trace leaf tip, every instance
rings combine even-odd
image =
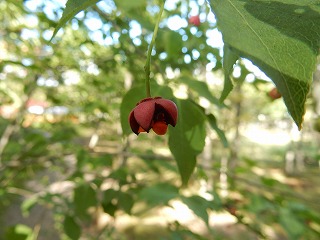
[[[302,115],[301,121],[297,122],[296,123],[297,126],[299,131],[301,131],[303,129],[304,115]]]
[[[57,26],[54,30],[51,37],[49,41],[49,43],[52,43],[52,41],[58,32],[61,28],[62,27]]]

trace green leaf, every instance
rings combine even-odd
[[[125,10],[130,10],[136,8],[138,8],[145,5],[146,1],[144,0],[138,0],[130,1],[126,0],[128,1],[120,0],[115,0],[115,2],[117,6],[117,7],[121,8]]]
[[[199,196],[195,195],[188,197],[181,197],[182,201],[199,217],[208,225],[209,223],[209,219],[207,210],[209,207],[209,202],[205,199]]]
[[[123,98],[122,101],[120,108],[120,112],[121,124],[124,135],[128,135],[133,132],[132,131],[129,124],[128,119],[128,117],[131,111],[136,105],[138,102],[146,97],[145,91],[145,87],[144,85],[142,86],[134,87],[127,92]],[[171,88],[170,88],[166,86],[160,86],[155,84],[151,84],[151,87],[153,96],[160,96],[164,98],[171,99],[173,98],[173,94]]]
[[[162,205],[166,205],[170,200],[175,198],[179,196],[178,189],[177,187],[172,185],[168,183],[159,183],[143,189],[140,193],[139,195],[140,199],[146,201],[149,205],[154,206]]]
[[[303,223],[299,221],[295,215],[289,209],[285,208],[281,208],[279,214],[280,214],[279,219],[280,223],[282,226],[287,232],[289,236],[289,239],[300,239],[303,234],[304,234],[305,230]]]
[[[227,97],[232,90],[233,88],[233,83],[230,76],[232,73],[234,64],[235,64],[239,57],[239,55],[234,52],[228,45],[229,44],[225,44],[224,47],[223,70],[224,68],[224,87],[222,93],[220,97],[220,101],[223,102]]]
[[[94,206],[97,204],[97,199],[95,190],[88,184],[83,184],[75,188],[73,201],[74,201],[75,212],[76,216],[82,219],[87,219],[88,215],[87,211],[89,207]]]
[[[131,214],[131,210],[134,204],[134,200],[131,194],[124,192],[119,192],[118,201],[119,208],[120,208],[126,212],[127,214]]]
[[[109,203],[114,199],[118,197],[118,191],[117,191],[113,189],[106,189],[108,190],[104,191],[103,196],[103,200],[102,202],[107,204],[108,203]]]
[[[102,205],[104,212],[108,214],[113,217],[115,216],[115,212],[116,212],[118,208],[117,205],[113,204],[115,203],[110,202],[108,203],[102,203]]]
[[[255,195],[255,194],[250,196],[250,204],[247,208],[256,214],[262,213],[266,211],[270,211],[274,209],[274,205],[269,202],[265,197],[259,195]]]
[[[178,109],[179,113],[178,120],[177,124],[175,128],[170,127],[169,138],[169,148],[176,160],[181,177],[183,185],[186,185],[195,167],[196,163],[196,157],[203,149],[205,142],[206,133],[205,128],[205,116],[201,108],[189,100],[177,100],[176,102]]]
[[[66,2],[66,7],[63,12],[63,14],[56,27],[50,40],[51,41],[60,29],[61,28],[71,19],[77,14],[81,11],[84,10],[90,6],[96,4],[96,3],[101,0],[68,0],[67,4]]]
[[[21,205],[21,209],[23,216],[27,217],[29,213],[32,208],[37,204],[39,200],[38,197],[34,196],[33,196],[29,198],[25,199]]]
[[[82,149],[79,149],[76,155],[77,163],[76,165],[78,170],[82,170],[87,163],[90,162],[90,158],[89,153],[85,150],[81,148]]]
[[[193,79],[187,76],[183,76],[179,78],[179,80],[195,91],[201,96],[205,98],[212,103],[218,106],[219,107],[225,107],[225,105],[220,102],[218,98],[214,97],[210,91],[207,84],[204,82]]]
[[[128,171],[128,169],[123,167],[119,167],[121,168],[116,169],[110,173],[109,178],[112,178],[116,180],[120,183],[120,185],[126,184],[128,181],[127,179],[129,174]]]
[[[4,239],[7,240],[30,240],[34,239],[33,232],[33,230],[29,227],[25,225],[21,224],[17,224],[17,225],[10,227],[6,230],[5,237]]]
[[[213,199],[212,204],[208,207],[212,210],[217,211],[221,211],[224,207],[221,199],[219,195],[216,191],[213,190],[211,193],[213,195]]]
[[[131,19],[133,19],[137,21],[142,27],[151,32],[153,32],[154,28],[154,23],[149,20],[148,16],[142,15],[140,11],[129,11],[125,14]],[[158,33],[159,34],[160,30]]]
[[[79,225],[76,222],[74,218],[75,217],[70,216],[66,216],[64,220],[64,221],[63,225],[65,234],[71,239],[74,240],[78,240],[80,238],[81,234],[81,229]]]
[[[229,144],[224,132],[224,131],[219,128],[217,124],[217,121],[214,115],[212,114],[208,115],[207,114],[207,118],[210,125],[216,132],[220,139],[224,147],[227,148],[229,147]]]
[[[119,192],[113,189],[109,189],[105,191],[104,190],[102,202],[102,206],[104,210],[104,212],[108,213],[111,216],[115,216],[115,213],[118,208],[118,206],[112,201],[117,198],[118,198]]]
[[[273,81],[282,95],[289,112],[300,130],[301,129],[305,110],[305,103],[312,79],[312,74],[315,68],[317,55],[319,54],[320,24],[320,11],[317,5],[318,1],[308,0],[304,1],[296,0],[290,0],[278,1],[274,0],[264,1],[220,0],[210,1],[210,4],[217,18],[218,26],[222,33],[224,42],[238,55],[249,59],[268,75]]]
[[[104,192],[102,202],[102,206],[105,212],[113,216],[115,215],[116,210],[121,209],[129,215],[134,204],[134,200],[131,194],[127,193],[128,192],[117,191],[113,189],[109,189],[105,191]]]
[[[280,185],[280,182],[278,180],[271,178],[265,177],[261,176],[263,177],[260,177],[261,182],[265,185],[269,187],[272,187],[276,185]]]
[[[167,51],[168,57],[168,58],[172,59],[177,58],[178,55],[181,55],[181,53],[183,45],[182,39],[180,34],[174,31],[173,31],[168,30],[163,33],[163,40],[166,53]]]

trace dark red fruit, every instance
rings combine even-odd
[[[130,126],[133,132],[138,135],[141,132],[149,132],[151,128],[156,134],[160,135],[164,135],[167,131],[168,124],[175,126],[177,122],[178,113],[176,104],[170,100],[159,97],[153,98],[146,98],[140,101],[136,106],[131,112],[129,116],[129,120]]]

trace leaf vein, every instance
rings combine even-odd
[[[244,21],[244,22],[259,40],[263,46],[267,51],[269,55],[274,63],[277,69],[277,70],[281,75],[284,80],[285,78],[278,64],[270,50],[268,46],[267,45],[256,31],[249,23],[246,18],[232,2],[231,0],[227,0],[229,3],[235,10],[240,16]],[[291,103],[294,103],[294,98],[289,90],[289,87],[286,81],[284,81],[285,86],[287,90]],[[297,110],[294,104],[292,104],[294,113],[291,114],[297,115]]]

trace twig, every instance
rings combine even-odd
[[[2,156],[5,148],[10,140],[11,136],[20,129],[24,116],[24,112],[26,108],[27,103],[31,97],[35,89],[36,83],[38,79],[41,76],[37,75],[36,75],[34,79],[30,84],[29,82],[30,88],[30,89],[28,93],[24,96],[26,98],[25,99],[21,101],[23,102],[18,109],[18,114],[15,119],[10,122],[7,126],[0,140],[0,170],[2,167]]]
[[[151,42],[150,43],[147,54],[147,58],[146,63],[144,67],[145,72],[146,76],[145,85],[146,83],[146,93],[147,97],[151,97],[150,85],[150,81],[151,63],[151,56],[152,50],[154,45],[158,30],[162,14],[164,9],[165,1],[166,0],[163,0],[163,2],[160,9],[154,30]]]

